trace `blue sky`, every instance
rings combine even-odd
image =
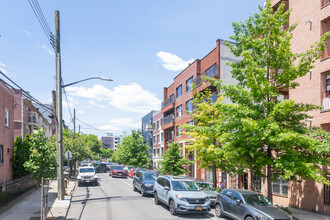
[[[52,31],[54,34],[54,10],[60,10],[62,59],[62,77],[65,84],[93,76],[112,78],[114,82],[108,82],[96,80],[85,82],[66,88],[71,111],[75,108],[78,119],[100,130],[94,130],[77,120],[77,127],[80,123],[82,132],[95,134],[99,136],[140,128],[141,118],[152,109],[159,110],[163,95],[163,87],[167,87],[173,82],[173,78],[193,60],[203,57],[216,46],[217,38],[228,40],[232,32],[232,21],[245,21],[248,16],[258,10],[258,5],[263,4],[264,0],[239,0],[235,1],[217,0],[169,0],[165,1],[145,0],[108,1],[104,0],[93,1],[81,0],[71,0],[43,1],[39,0],[39,4]],[[51,90],[55,89],[55,58],[51,47],[28,1],[12,1],[0,0],[0,69],[12,79],[35,97],[45,103],[51,103]],[[72,128],[72,123],[65,97],[63,97],[63,113],[65,122]]]

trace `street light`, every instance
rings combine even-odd
[[[56,99],[57,101],[57,112],[56,110],[57,117],[57,130],[56,134],[57,138],[56,137],[57,143],[57,150],[58,170],[57,174],[58,194],[58,199],[63,201],[64,197],[64,189],[63,184],[64,186],[63,169],[63,146],[62,125],[62,89],[69,86],[85,81],[89,80],[96,79],[107,81],[113,81],[113,80],[109,78],[93,77],[88,78],[71,83],[62,86],[62,82],[60,77],[56,77],[58,78],[57,85]]]

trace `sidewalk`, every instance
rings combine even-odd
[[[319,213],[308,211],[303,210],[289,207],[288,209],[292,212],[292,216],[296,217],[299,220],[330,220],[330,216],[321,214]]]
[[[0,220],[29,220],[40,219],[41,201],[40,190],[36,190],[25,197],[23,196],[21,200],[17,200],[15,204],[12,204],[12,207],[0,214]],[[70,180],[67,188],[66,192],[68,196],[65,196],[65,200],[61,201],[57,200],[57,183],[58,182],[54,181],[50,183],[49,194],[49,203],[48,203],[50,210],[48,213],[48,217],[52,217],[55,219],[65,219],[65,217],[69,208],[71,199],[72,192],[75,186],[75,182]]]

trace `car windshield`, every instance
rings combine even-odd
[[[210,185],[211,184],[205,183],[196,183],[199,188],[203,188],[203,190],[213,190]]]
[[[133,169],[133,167],[127,167],[128,171],[129,170]]]
[[[190,181],[172,181],[172,184],[173,190],[178,191],[199,191],[199,189],[194,182]]]
[[[143,179],[146,180],[156,180],[157,179],[157,175],[154,173],[143,173]]]
[[[270,206],[273,204],[267,200],[263,195],[257,194],[242,194],[247,204],[255,206]]]
[[[81,168],[80,171],[80,173],[90,172],[94,172],[94,169],[92,168]]]
[[[113,170],[123,170],[125,169],[121,166],[113,166]]]

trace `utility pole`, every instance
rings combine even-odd
[[[61,65],[61,57],[60,52],[61,54],[60,43],[60,24],[59,11],[55,9],[54,13],[55,17],[55,51],[56,73],[56,101],[57,127],[56,131],[57,143],[57,158],[58,164],[57,173],[58,195],[58,200],[63,200],[64,198],[64,192],[63,165],[63,154],[62,131],[62,88]]]
[[[76,110],[74,109],[73,115],[74,113],[73,120],[74,130],[73,137],[75,140],[76,126],[76,122],[75,124],[76,118]]]

